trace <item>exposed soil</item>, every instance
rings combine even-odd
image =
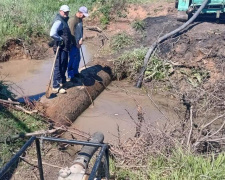
[[[183,32],[178,36],[170,38],[162,43],[157,49],[157,55],[161,58],[172,64],[174,69],[173,73],[169,76],[169,80],[165,82],[152,81],[144,83],[146,88],[159,90],[163,89],[162,87],[169,87],[173,86],[172,90],[166,95],[171,94],[171,96],[176,97],[178,102],[181,101],[184,105],[193,106],[193,118],[200,119],[194,126],[198,128],[200,120],[204,120],[208,121],[220,114],[225,108],[224,99],[225,101],[224,93],[225,86],[224,83],[224,59],[225,55],[224,50],[225,41],[224,24],[218,24],[200,19],[199,19],[191,25]],[[154,3],[149,5],[139,6],[131,6],[127,8],[128,14],[126,18],[117,19],[109,24],[104,32],[105,34],[92,31],[85,30],[85,39],[87,43],[95,44],[100,47],[102,45],[107,44],[109,38],[113,36],[114,34],[125,31],[133,36],[137,41],[136,47],[144,46],[148,47],[159,37],[179,27],[182,23],[176,21],[176,11],[174,7],[174,3]],[[141,38],[142,34],[135,32],[130,25],[135,19],[140,19],[145,21],[146,25],[146,38]],[[100,60],[108,60],[113,59],[109,52],[102,51],[102,48],[99,48],[94,58]],[[7,53],[3,56],[5,61],[10,57],[21,56],[25,55],[19,50],[13,54]],[[181,114],[181,119],[187,120],[183,111],[182,107],[176,111]],[[21,177],[15,179],[23,179],[28,176],[26,172],[24,176],[21,175],[25,171],[21,169],[18,172]],[[12,41],[12,46],[8,47],[21,47],[21,43]],[[93,26],[93,22],[90,20],[85,23],[89,26]],[[188,75],[194,76],[194,82],[188,79]],[[200,80],[197,76],[196,73],[201,75]],[[196,142],[196,140],[194,136],[191,141]],[[46,173],[51,171],[47,167]],[[198,83],[195,87],[194,83]],[[207,102],[205,102],[205,96],[206,97]]]
[[[49,48],[48,44],[46,44],[46,40],[33,39],[31,43],[30,41],[30,44],[27,44],[23,43],[23,40],[17,39],[9,39],[6,43],[2,48],[2,50],[0,54],[0,62],[8,61],[8,60],[12,59],[16,60],[17,59],[44,59],[42,58],[46,57],[46,52],[47,52]]]

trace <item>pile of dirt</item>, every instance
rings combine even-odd
[[[225,33],[223,29],[225,25],[221,24],[214,24],[207,22],[200,23],[196,22],[196,23],[192,25],[187,31],[179,36],[177,36],[166,41],[160,45],[159,50],[160,54],[163,59],[173,60],[173,61],[181,63],[185,65],[188,65],[204,67],[211,71],[220,70],[220,68],[215,64],[221,63],[225,56],[224,48],[225,42]],[[212,63],[214,62],[214,68]]]
[[[43,41],[33,39],[28,45],[28,43],[24,43],[24,41],[20,39],[9,39],[6,43],[6,44],[2,46],[2,50],[0,52],[0,62],[4,62],[9,60],[12,59],[16,60],[17,59],[43,59],[45,56],[46,58],[46,53],[49,48],[47,44],[46,40],[41,40]]]
[[[225,55],[224,50],[225,40],[224,24],[219,24],[215,22],[211,22],[211,19],[198,19],[185,30],[179,34],[164,41],[157,47],[156,56],[166,64],[171,64],[173,71],[162,81],[153,80],[144,83],[148,89],[166,90],[166,94],[170,94],[180,100],[186,108],[186,113],[179,111],[180,107],[176,108],[178,114],[180,114],[182,128],[181,132],[189,131],[190,127],[190,119],[193,120],[193,133],[191,137],[191,141],[194,146],[203,139],[206,140],[209,134],[210,139],[216,138],[220,139],[223,135],[223,131],[222,131],[224,124],[222,119],[225,108],[224,101],[225,101],[224,72],[225,63],[224,61]],[[150,45],[158,38],[175,29],[181,25],[173,16],[167,16],[165,17],[149,18],[145,19],[148,25],[147,32],[147,38]],[[205,126],[210,123],[204,131],[204,134],[200,129]],[[224,146],[220,146],[220,151],[225,150]],[[211,145],[213,148],[213,140]],[[197,148],[201,149],[203,146]]]

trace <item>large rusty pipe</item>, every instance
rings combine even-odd
[[[44,96],[40,100],[42,108],[44,114],[54,121],[62,125],[71,125],[80,114],[92,104],[94,100],[105,88],[111,81],[111,64],[107,63],[96,63],[92,62],[87,64],[87,69],[83,69],[81,72],[82,77],[78,79],[78,81],[74,83],[70,82],[67,83],[67,94],[57,94],[53,97],[48,99]]]

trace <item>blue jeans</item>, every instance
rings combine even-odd
[[[78,72],[80,60],[81,59],[80,54],[80,49],[73,45],[72,45],[71,49],[69,53],[69,57],[68,70],[68,78],[73,78],[76,74],[80,73]]]
[[[57,88],[62,84],[66,82],[66,78],[65,74],[67,69],[68,61],[68,52],[64,51],[61,49],[59,49],[55,64],[54,70],[53,81],[53,88]]]

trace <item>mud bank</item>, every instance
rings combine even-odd
[[[80,70],[81,76],[76,82],[67,82],[65,86],[67,89],[67,94],[52,94],[48,100],[44,95],[40,101],[44,107],[44,113],[53,120],[63,125],[71,125],[80,114],[92,104],[94,99],[105,89],[107,85],[111,82],[112,76],[111,70],[112,64],[108,63],[96,62],[91,62],[87,64],[87,69]]]

